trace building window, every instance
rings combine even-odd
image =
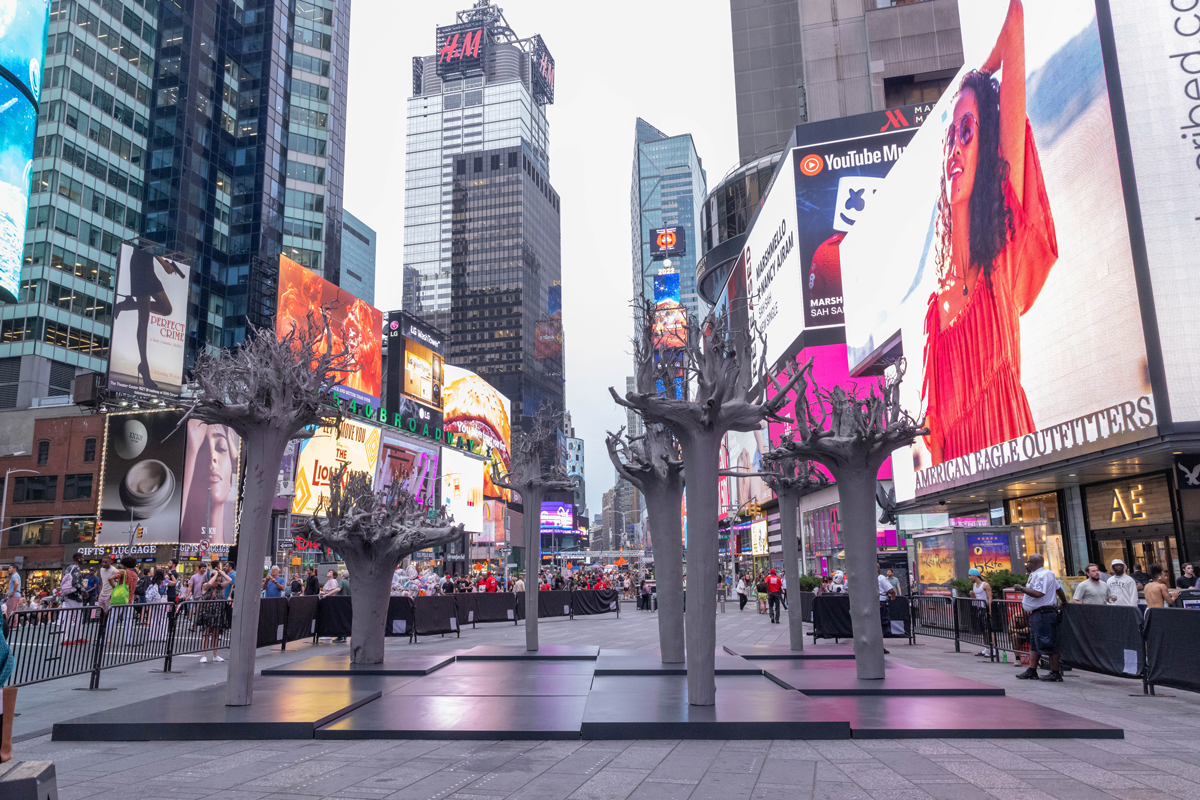
[[[936,103],[949,86],[952,80],[952,76],[929,80],[915,81],[912,76],[897,76],[899,77],[885,79],[885,104],[887,108],[894,108],[907,105]]]
[[[483,171],[483,157],[477,157],[473,159],[473,168],[474,173],[479,173]]]
[[[21,356],[0,359],[0,409],[11,409],[16,408],[18,396]],[[22,319],[22,328],[25,323]]]
[[[513,151],[508,154],[508,168],[516,168],[518,165],[517,152]]]
[[[64,482],[63,501],[85,499],[92,497],[93,476],[90,472],[85,474],[69,474],[64,477]]]
[[[86,463],[90,463],[95,461],[96,453],[97,439],[93,437],[85,440],[84,445],[84,450],[83,461]]]
[[[495,154],[491,156],[490,162],[490,166],[491,170],[496,170],[500,169],[501,159],[500,154]]]
[[[59,396],[70,396],[72,392],[75,374],[75,368],[71,365],[55,361],[51,361],[48,395],[52,397]],[[91,348],[91,336],[86,332],[71,327],[68,342],[68,348],[79,352],[88,353]],[[81,307],[78,313],[82,314],[83,309]],[[80,337],[86,337],[85,341]],[[45,463],[39,460],[39,464]]]
[[[42,440],[38,442],[37,459],[37,466],[46,465],[48,462],[50,444],[49,440]]]
[[[37,517],[17,517],[12,520],[13,525],[20,526],[11,528],[9,538],[9,546],[20,546],[49,545],[51,541],[51,529],[52,523]]]
[[[56,496],[57,484],[57,476],[25,476],[14,479],[13,502],[53,502]]]
[[[456,161],[456,166],[455,175],[466,175],[466,159],[460,159]]]
[[[64,545],[73,544],[91,544],[95,542],[96,528],[96,522],[94,518],[83,517],[63,520],[60,538],[60,543]]]

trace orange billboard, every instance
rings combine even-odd
[[[347,352],[350,361],[349,370],[338,372],[344,382],[336,391],[345,398],[378,407],[381,393],[382,349],[382,312],[325,280],[321,276],[284,256],[280,256],[280,266],[276,322],[277,334],[282,337],[294,326],[300,329],[307,325],[308,313],[319,315],[322,308],[328,309],[332,338],[331,348],[334,353]]]

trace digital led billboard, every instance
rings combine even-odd
[[[178,540],[186,545],[207,541],[209,545],[233,545],[235,538],[237,484],[239,476],[240,436],[228,426],[204,423],[190,418],[187,423],[187,436],[183,478],[182,509]]]
[[[351,471],[364,472],[373,479],[376,475],[381,443],[381,428],[344,419],[337,428],[324,427],[316,430],[311,438],[302,441],[295,478],[295,495],[292,502],[292,514],[315,515],[322,501],[328,501],[332,476],[344,465]]]
[[[686,235],[686,229],[681,226],[650,229],[650,251],[652,259],[665,258],[663,257],[685,254],[687,250]]]
[[[43,69],[42,63],[48,25],[48,0],[10,0],[0,7],[0,110],[5,115],[0,137],[0,299],[16,302],[19,289],[32,174],[33,152]]]
[[[385,434],[383,440],[375,483],[376,489],[383,489],[398,483],[401,488],[415,496],[420,503],[429,507],[436,505],[436,497],[439,466],[440,448],[434,447],[427,448],[414,445]]]
[[[555,64],[554,60],[540,35],[534,35],[533,40],[533,47],[531,55],[531,72],[533,92],[536,101],[545,104],[552,104],[554,100],[555,72]]]
[[[316,273],[281,255],[278,283],[278,299],[276,317],[276,332],[281,338],[293,328],[301,330],[307,326],[310,312],[319,321],[322,309],[328,309],[332,338],[331,348],[333,353],[347,353],[349,370],[338,373],[345,383],[335,389],[342,397],[379,408],[382,364],[381,348],[382,316],[380,311],[329,282]]]
[[[680,276],[677,272],[655,274],[653,281],[655,309],[654,328],[654,345],[656,349],[681,348],[687,345],[687,308],[681,303]]]
[[[499,463],[501,475],[509,469],[511,431],[510,402],[492,386],[473,372],[457,367],[445,365],[444,416],[443,428],[447,432],[461,435],[481,443],[480,452]],[[489,468],[484,475],[484,491],[486,496],[507,500],[509,492],[493,485]]]
[[[176,399],[182,394],[190,266],[123,243],[120,248],[117,279],[117,298],[113,308],[112,345],[108,365],[108,387],[112,391],[149,398]]]
[[[183,415],[183,411],[166,410],[110,415],[106,424],[102,491],[99,498],[99,514],[102,525],[97,538],[98,545],[175,543],[179,541],[181,501],[184,489],[186,438],[175,431]],[[225,511],[236,504],[236,493],[224,493],[215,486],[210,528],[222,529],[227,516]]]
[[[441,500],[456,523],[463,523],[465,531],[472,534],[482,534],[484,529],[483,518],[485,461],[467,455],[453,448],[441,447],[442,489]]]
[[[482,71],[490,43],[487,28],[478,22],[470,22],[437,28],[436,35],[437,75],[442,78],[467,71]]]
[[[1011,5],[1007,0],[975,0],[960,7],[965,64],[840,247],[850,373],[878,373],[902,354],[908,363],[900,403],[915,414],[924,411],[930,434],[892,462],[897,498],[902,500],[1154,436],[1157,429],[1116,146],[1094,5],[1090,0],[1043,0]]]

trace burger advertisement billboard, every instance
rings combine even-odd
[[[111,391],[155,399],[177,398],[182,394],[190,266],[125,244],[120,246],[116,289],[117,299],[113,307],[112,343],[108,368],[108,386]]]
[[[48,0],[9,0],[0,12],[0,106],[4,111],[4,123],[0,131],[0,264],[0,298],[14,303],[18,298],[31,184],[36,128],[48,24]],[[53,175],[52,171],[46,178],[47,182]]]
[[[445,365],[444,413],[443,428],[446,433],[463,436],[482,445],[477,451],[498,463],[500,474],[506,474],[510,464],[511,421],[509,400],[478,375],[462,368]],[[485,496],[507,501],[509,492],[493,485],[490,468],[484,471],[483,488]]]
[[[319,323],[323,309],[327,310],[331,334],[330,351],[335,354],[346,353],[347,369],[337,373],[343,382],[335,391],[345,399],[378,407],[380,398],[382,362],[381,349],[382,315],[380,311],[329,282],[316,273],[281,255],[278,288],[276,319],[276,333],[281,338],[294,329],[305,330],[310,313]]]
[[[960,7],[965,64],[840,246],[850,374],[875,374],[903,355],[908,370],[900,389],[900,404],[915,415],[923,413],[931,433],[892,461],[897,499],[901,501],[1155,436],[1157,421],[1115,137],[1095,5],[1089,0],[1036,0],[1023,4],[1001,0],[975,0]]]

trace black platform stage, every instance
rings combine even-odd
[[[808,660],[839,659],[854,660],[853,646],[840,644],[822,645],[807,644],[803,651],[793,651],[788,646],[778,645],[724,645],[722,649],[729,655],[755,659],[801,659]]]
[[[320,677],[256,679],[252,706],[226,707],[224,684],[176,693],[98,712],[52,725],[52,739],[56,741],[105,741],[313,739],[317,729],[362,706],[381,698],[382,692],[353,678]]]
[[[657,650],[601,650],[595,647],[546,646],[534,653],[519,647],[480,647],[433,656],[392,656],[376,667],[351,666],[347,656],[317,656],[267,671],[257,680],[254,706],[239,708],[224,707],[224,686],[178,693],[55,724],[52,739],[62,741],[249,739],[474,739],[715,738],[803,739],[860,738],[1123,738],[1123,730],[1005,696],[1002,689],[937,670],[909,668],[889,661],[884,681],[861,681],[841,646],[806,648],[803,658],[772,656],[783,648],[736,648],[751,656],[716,655],[716,705],[706,707],[690,706],[684,665],[663,665]]]
[[[261,675],[266,676],[279,676],[298,677],[366,675],[409,676],[424,676],[455,662],[457,653],[434,655],[409,655],[386,653],[383,664],[365,665],[350,663],[348,654],[314,656],[280,667],[262,669]]]

